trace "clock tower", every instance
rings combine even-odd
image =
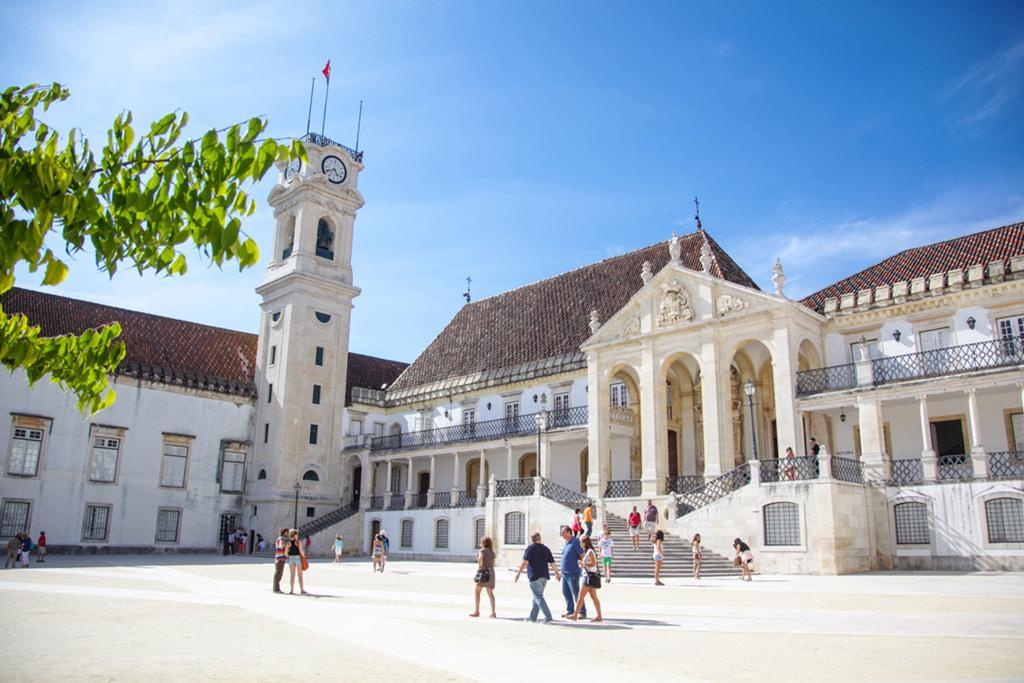
[[[264,282],[255,291],[262,298],[256,373],[258,396],[255,414],[253,463],[249,469],[246,520],[269,538],[284,526],[301,525],[340,506],[344,470],[340,461],[352,300],[361,292],[353,284],[351,254],[355,214],[365,203],[357,188],[362,154],[314,133],[303,138],[309,162],[280,167],[279,181],[268,197],[276,219],[273,249]]]

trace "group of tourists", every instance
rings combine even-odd
[[[36,563],[45,563],[47,550],[46,545],[46,532],[41,531],[37,541],[33,542],[30,534],[23,532],[17,534],[9,539],[6,546],[6,559],[4,568],[30,567],[30,557],[33,551],[36,553]]]
[[[296,529],[282,528],[275,542],[275,571],[273,583],[273,593],[283,593],[280,586],[285,566],[289,567],[290,583],[289,594],[294,594],[295,583],[297,577],[301,595],[309,595],[304,588],[303,574],[309,567],[307,552],[309,544],[309,539],[301,540]]]

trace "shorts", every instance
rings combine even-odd
[[[629,537],[635,537],[639,536],[640,531],[640,527],[629,527],[628,533],[629,532]]]
[[[646,531],[653,532],[657,531],[657,521],[645,521],[643,527]]]
[[[301,567],[302,563],[301,555],[290,555],[287,560],[287,564],[293,566],[297,566]]]
[[[612,564],[613,557],[602,557],[602,562],[605,567],[610,567]]]
[[[664,557],[662,557],[664,556],[657,553],[653,553],[655,554],[652,554],[652,560],[655,561],[663,561]]]

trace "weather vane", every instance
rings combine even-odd
[[[465,299],[467,304],[471,302],[471,283],[472,281],[470,276],[467,276],[466,280],[467,282],[467,288],[463,295]]]
[[[700,230],[702,229],[702,223],[700,217],[700,206],[698,198],[695,195],[694,201],[696,209],[695,220],[697,229]]]

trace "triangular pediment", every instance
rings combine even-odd
[[[790,303],[786,299],[687,268],[681,264],[670,262],[656,274],[582,345],[583,349],[664,332],[681,330],[715,321],[724,321],[759,313],[771,308]]]

